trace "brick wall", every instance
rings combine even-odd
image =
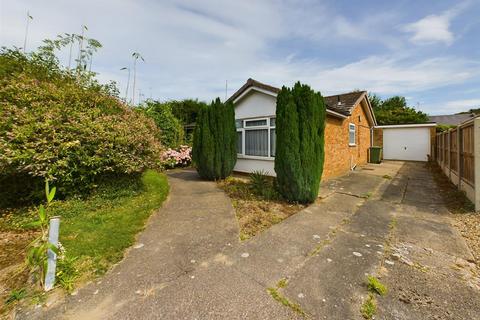
[[[361,101],[363,102],[355,107],[350,117],[346,119],[341,119],[330,116],[327,116],[325,135],[325,158],[324,169],[322,179],[327,179],[339,176],[348,173],[352,165],[365,164],[368,160],[368,150],[370,146],[370,141],[371,135],[369,123],[362,105],[366,101]],[[349,123],[354,123],[356,126],[356,146],[349,146]]]

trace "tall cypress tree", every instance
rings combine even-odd
[[[209,105],[201,108],[197,118],[196,128],[194,134],[193,148],[192,152],[193,156],[193,160],[197,167],[197,171],[202,178],[209,180],[221,179],[230,175],[236,162],[236,133],[233,104],[229,103],[225,104],[218,98]]]
[[[279,191],[286,199],[303,203],[313,202],[317,198],[320,181],[323,170],[324,154],[324,135],[326,111],[322,96],[314,91],[308,86],[297,82],[292,89],[283,86],[277,97],[276,118],[276,126],[277,142],[275,162],[275,168]]]

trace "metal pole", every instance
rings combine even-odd
[[[56,265],[57,255],[50,249],[48,249],[47,271],[45,277],[45,291],[51,290],[54,286],[55,281]],[[58,248],[59,229],[60,221],[60,217],[53,217],[50,219],[49,236],[49,243],[53,245]]]

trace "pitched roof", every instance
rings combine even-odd
[[[358,103],[363,96],[366,95],[366,91],[357,91],[336,95],[324,97],[327,109],[331,109],[330,110],[345,116],[350,116],[353,109]],[[280,89],[260,82],[253,79],[249,78],[246,83],[229,98],[228,101],[234,101],[250,88],[255,87],[276,94],[280,91]]]
[[[348,116],[351,115],[353,109],[363,97],[366,93],[366,91],[354,91],[356,92],[351,92],[337,95],[329,96],[324,97],[324,100],[328,108],[339,113],[343,114]]]
[[[436,122],[437,124],[450,125],[458,125],[466,121],[475,117],[475,115],[471,113],[464,113],[464,114],[442,115],[433,116],[429,116],[429,122]]]

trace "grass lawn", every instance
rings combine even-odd
[[[239,224],[240,230],[240,239],[245,240],[250,238],[303,209],[306,205],[291,203],[287,202],[281,198],[275,190],[273,184],[273,179],[268,179],[260,186],[256,188],[250,179],[237,177],[229,177],[224,180],[218,181],[218,186],[231,198]]]
[[[49,216],[61,216],[60,231],[60,241],[66,251],[67,261],[71,262],[67,269],[75,269],[73,282],[77,284],[95,277],[104,273],[114,264],[122,259],[125,249],[134,243],[136,234],[144,228],[147,219],[155,209],[159,208],[167,197],[169,189],[167,178],[164,174],[149,170],[145,172],[142,176],[118,179],[100,187],[87,199],[71,199],[63,201],[55,201],[48,209]],[[35,230],[30,230],[27,225],[36,219],[36,213],[35,208],[23,208],[0,215],[0,233],[13,237],[25,234],[34,234]],[[25,253],[24,248],[32,237],[20,237],[20,242],[15,245],[17,252],[10,252],[19,259],[11,260],[17,265],[17,269],[22,265]],[[0,268],[11,270],[12,266],[6,265],[5,261],[0,261]],[[19,288],[18,281],[10,286],[10,290]],[[7,244],[2,242],[0,246],[1,252]]]

